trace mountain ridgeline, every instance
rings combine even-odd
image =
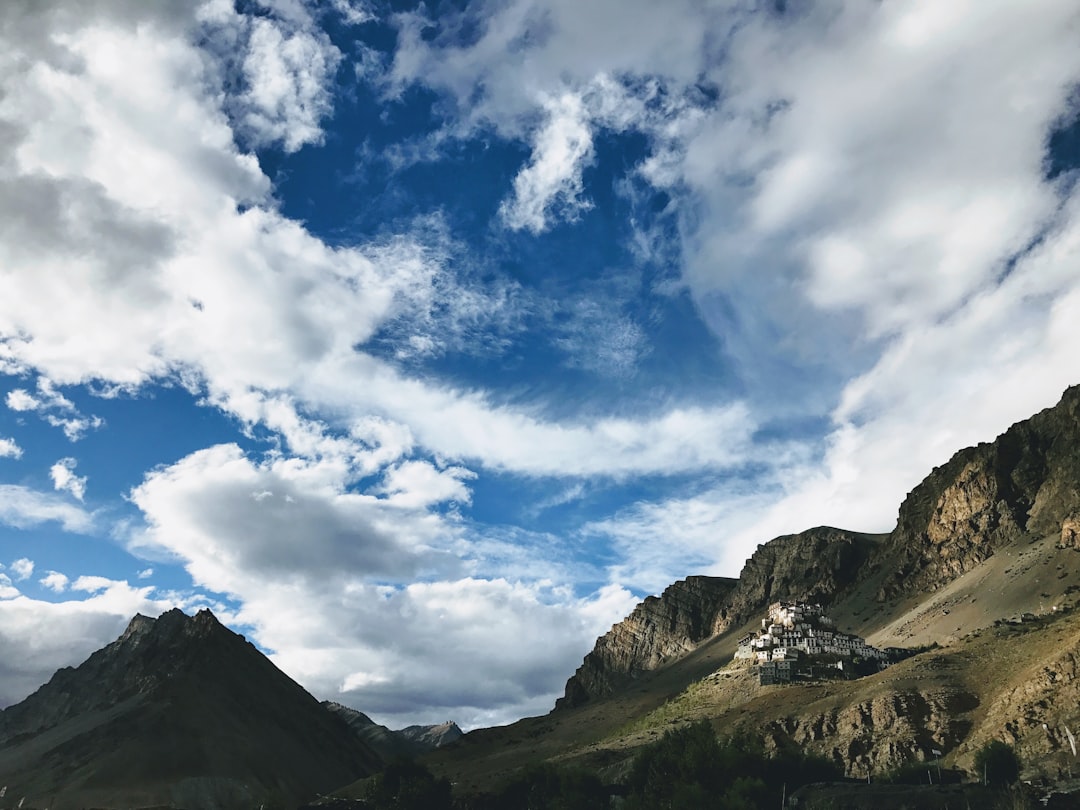
[[[649,597],[598,641],[567,685],[556,709],[565,709],[610,695],[651,671],[688,653],[702,642],[759,616],[771,601],[783,599],[832,604],[860,586],[875,582],[877,602],[930,593],[979,565],[1000,548],[1025,536],[1061,535],[1060,545],[1080,548],[1080,387],[1071,387],[1057,405],[1011,427],[995,441],[961,450],[910,492],[900,507],[896,529],[888,535],[871,535],[823,526],[776,539],[759,546],[736,579],[696,576],[673,584],[659,597]]]

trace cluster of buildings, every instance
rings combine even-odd
[[[763,619],[760,632],[749,634],[740,641],[735,658],[753,661],[758,667],[759,681],[763,685],[790,681],[795,673],[814,666],[830,666],[843,671],[846,662],[850,663],[857,659],[884,666],[888,661],[888,654],[867,644],[861,637],[837,631],[834,622],[824,614],[820,605],[797,602],[776,602],[769,606],[767,618]]]

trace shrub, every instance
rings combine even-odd
[[[998,740],[994,740],[983,746],[975,755],[975,768],[977,777],[989,785],[1000,787],[1011,785],[1019,779],[1020,760],[1014,750],[1010,745]]]

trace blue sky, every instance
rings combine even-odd
[[[0,704],[21,699],[52,673],[116,636],[133,613],[210,607],[319,697],[343,701],[393,726],[453,719],[472,728],[546,711],[593,641],[643,596],[693,572],[735,575],[758,542],[820,524],[887,532],[902,498],[936,463],[1046,406],[1080,378],[1080,231],[1077,16],[1075,4],[823,2],[808,12],[777,3],[520,0],[429,4],[291,0],[52,3],[7,2],[0,14],[0,543]]]

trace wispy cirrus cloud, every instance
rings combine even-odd
[[[0,523],[17,528],[26,528],[52,522],[58,523],[65,531],[84,534],[90,532],[95,524],[93,514],[58,496],[39,492],[26,486],[4,484],[0,486]]]

